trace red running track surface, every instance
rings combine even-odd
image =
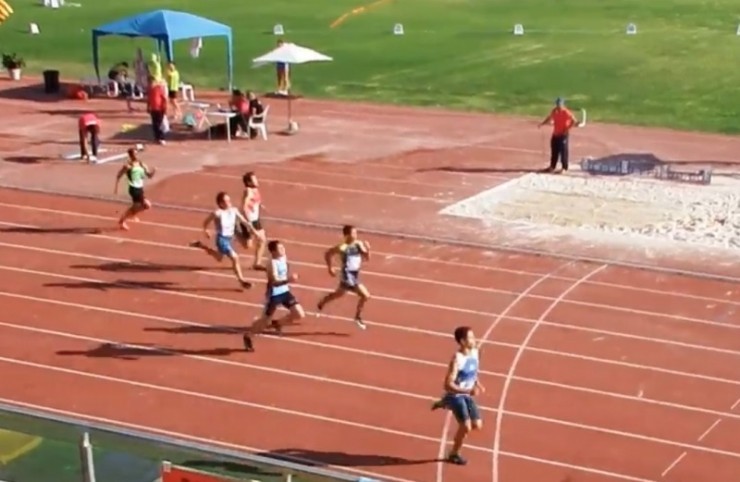
[[[121,206],[104,202],[0,190],[0,297],[3,309],[0,324],[1,398],[203,440],[323,462],[350,471],[398,481],[691,481],[736,482],[740,467],[740,315],[736,284],[512,253],[487,253],[456,247],[451,257],[438,245],[371,236],[376,255],[366,268],[365,280],[375,296],[367,308],[368,331],[359,332],[351,321],[354,300],[340,300],[321,318],[310,317],[281,336],[257,339],[257,353],[243,353],[238,333],[260,312],[261,286],[242,293],[227,269],[186,245],[199,235],[200,214],[160,209],[145,214],[129,234],[111,230]],[[482,380],[488,390],[480,399],[486,427],[469,438],[469,467],[456,467],[435,463],[452,429],[445,414],[429,412],[429,402],[439,394],[445,365],[454,348],[449,332],[459,324],[470,324],[485,341]],[[300,280],[294,291],[309,311],[334,282],[322,267],[321,251],[337,238],[333,232],[274,223],[269,233],[284,240]],[[248,275],[261,282],[260,272]]]

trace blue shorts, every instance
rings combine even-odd
[[[351,271],[343,270],[341,273],[340,288],[351,291],[356,291],[360,284],[359,277],[359,271]]]
[[[480,412],[475,401],[472,396],[461,394],[448,394],[443,397],[445,407],[452,412],[459,423],[463,423],[467,421],[476,421],[481,420]]]
[[[273,316],[279,306],[283,306],[284,308],[289,309],[298,304],[298,301],[290,291],[276,295],[268,296],[264,308],[264,316]]]
[[[215,244],[218,252],[223,255],[230,256],[234,253],[232,245],[232,237],[229,237],[218,234],[215,240]]]

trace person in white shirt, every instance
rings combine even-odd
[[[458,425],[451,450],[447,458],[448,462],[459,465],[464,465],[468,462],[460,454],[464,441],[471,430],[480,430],[482,426],[482,418],[474,397],[485,391],[478,378],[479,370],[479,347],[472,329],[463,325],[454,331],[454,337],[458,347],[450,361],[444,383],[444,395],[432,405],[432,410],[443,409],[450,410],[456,418]]]
[[[248,224],[246,220],[235,206],[232,205],[231,200],[228,194],[224,192],[219,192],[216,197],[217,209],[210,213],[203,223],[203,232],[206,238],[210,239],[211,235],[209,231],[210,224],[214,224],[216,231],[215,245],[216,249],[211,248],[200,241],[193,242],[190,246],[202,249],[208,254],[213,257],[220,263],[225,255],[231,260],[233,269],[236,276],[243,288],[251,288],[252,284],[244,278],[242,272],[238,255],[232,245],[236,227],[238,221],[244,224]]]

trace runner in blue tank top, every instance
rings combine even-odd
[[[365,303],[370,299],[370,294],[367,288],[360,281],[360,271],[363,261],[370,260],[370,246],[368,242],[359,240],[357,230],[354,226],[346,225],[343,229],[343,242],[334,246],[325,252],[325,262],[330,275],[337,276],[337,270],[332,266],[333,257],[340,257],[341,265],[339,273],[339,283],[335,290],[325,296],[318,302],[317,308],[320,313],[327,304],[349,293],[354,293],[359,297],[355,313],[355,322],[362,330],[367,328],[362,319],[362,313]]]
[[[445,395],[433,404],[432,411],[443,408],[450,410],[454,415],[458,423],[458,429],[455,435],[453,445],[447,459],[451,463],[464,466],[467,462],[460,454],[465,439],[471,430],[480,430],[482,426],[482,421],[479,409],[473,397],[485,391],[478,378],[479,366],[479,347],[471,327],[458,327],[453,334],[458,348],[450,362],[444,384]]]
[[[290,290],[290,283],[299,279],[297,274],[291,273],[284,245],[279,241],[273,240],[266,244],[271,258],[266,268],[267,280],[267,286],[266,299],[262,315],[255,321],[243,337],[244,346],[247,351],[254,351],[253,337],[263,332],[270,323],[280,332],[283,326],[305,318],[305,311]],[[274,315],[280,305],[290,312],[279,320],[273,320]]]
[[[203,233],[206,238],[212,238],[208,228],[213,224],[216,230],[215,249],[198,240],[190,243],[190,246],[201,249],[220,263],[225,256],[230,259],[234,273],[243,288],[251,288],[252,284],[243,275],[238,254],[233,248],[232,243],[235,233],[237,222],[244,222],[245,218],[240,214],[238,209],[232,205],[230,197],[226,192],[219,192],[216,197],[216,209],[209,214],[203,223]]]

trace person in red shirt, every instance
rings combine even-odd
[[[574,127],[578,127],[578,122],[574,115],[566,108],[564,99],[558,98],[556,101],[556,106],[542,122],[539,127],[549,124],[553,124],[553,131],[550,143],[551,150],[550,165],[546,172],[552,172],[556,171],[559,159],[563,170],[567,172],[569,165],[569,155],[568,142],[570,129]]]
[[[147,99],[147,109],[151,118],[154,140],[161,145],[165,145],[165,133],[164,126],[167,110],[168,99],[166,89],[164,84],[160,82],[156,82],[154,78],[149,76],[149,85]]]
[[[249,103],[248,99],[242,91],[238,89],[232,90],[232,97],[229,103],[230,108],[236,115],[229,119],[229,127],[232,136],[236,136],[239,129],[241,128],[242,136],[247,137],[248,133]]]
[[[100,121],[95,113],[90,112],[82,114],[78,120],[78,127],[80,151],[81,160],[94,161],[97,159],[99,145],[100,143],[99,137],[100,133]],[[88,149],[88,142],[89,140],[90,149]]]

